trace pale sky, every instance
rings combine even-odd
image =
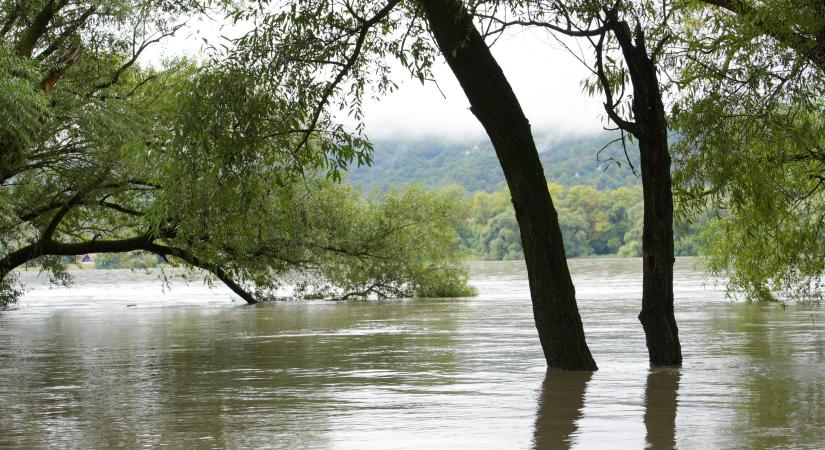
[[[565,50],[542,32],[523,32],[514,36],[502,38],[493,47],[493,53],[513,88],[531,124],[536,138],[553,139],[574,135],[591,134],[601,131],[603,108],[599,99],[590,97],[582,92],[580,81],[588,76],[588,70]],[[420,82],[399,73],[402,82],[399,90],[379,101],[371,101],[366,106],[366,122],[368,137],[379,140],[396,138],[413,139],[420,137],[438,138],[452,141],[484,138],[484,130],[469,110],[469,104],[452,72],[443,60],[435,68],[435,77],[446,99],[432,82],[422,86]],[[539,142],[539,148],[546,147]]]
[[[600,99],[582,93],[581,80],[589,75],[585,67],[543,31],[529,30],[502,37],[493,47],[493,53],[506,75],[531,123],[539,149],[545,148],[554,141],[565,137],[596,133],[602,130],[603,112]],[[365,123],[368,137],[373,140],[403,140],[434,139],[452,142],[477,142],[485,139],[484,130],[469,110],[469,104],[452,72],[442,58],[434,66],[434,74],[441,91],[432,82],[424,85],[401,70],[395,72],[395,81],[400,85],[398,90],[380,99],[365,101]],[[152,49],[146,59],[157,61],[165,57],[186,54],[191,57],[198,53],[203,44],[200,35],[206,35],[213,43],[221,33],[229,33],[226,29],[219,31],[217,23],[207,20],[201,20],[189,28],[197,31],[181,32],[169,41]]]

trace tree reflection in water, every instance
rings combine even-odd
[[[646,384],[644,404],[645,408],[644,421],[646,432],[646,442],[647,448],[658,449],[673,449],[676,445],[676,429],[675,422],[676,418],[678,387],[681,375],[680,368],[658,368],[649,370]]]
[[[580,444],[579,423],[582,418],[585,404],[585,392],[592,376],[592,372],[566,372],[549,369],[543,382],[534,429],[533,445],[535,449],[568,449]],[[670,368],[650,369],[647,376],[644,400],[645,447],[655,449],[672,449],[676,447],[676,418],[678,390],[681,374],[680,369]]]
[[[570,448],[577,429],[577,423],[581,416],[584,405],[585,389],[592,376],[592,372],[568,372],[548,369],[543,383],[540,397],[538,401],[538,408],[535,426],[533,443],[535,449],[555,449]]]

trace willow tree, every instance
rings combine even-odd
[[[153,189],[152,184],[138,176],[126,178],[129,169],[119,164],[121,151],[143,146],[153,127],[145,119],[147,97],[142,94],[155,83],[162,84],[164,77],[151,71],[135,72],[135,62],[151,44],[171,35],[180,26],[171,19],[188,11],[188,7],[158,3],[155,9],[140,1],[78,2],[49,0],[45,1],[5,1],[0,8],[3,42],[0,51],[1,95],[3,120],[0,130],[0,184],[2,199],[0,252],[3,256],[0,268],[4,297],[11,300],[18,291],[8,275],[11,269],[31,258],[51,252],[60,223],[76,219],[68,211],[91,200],[83,195],[88,189],[108,187],[109,192],[96,200],[96,218],[114,214],[127,216],[134,212],[133,203],[139,201],[140,194]],[[134,190],[134,201],[119,203],[118,192]],[[111,172],[121,172],[121,179],[116,187],[106,175]],[[47,266],[59,267],[58,259],[42,259]],[[75,222],[78,226],[97,227],[92,223]],[[115,245],[95,239],[95,245]]]
[[[365,96],[384,94],[394,88],[390,67],[394,59],[422,81],[430,77],[429,70],[437,54],[444,57],[461,84],[475,114],[492,141],[509,186],[524,245],[535,321],[548,365],[564,369],[595,370],[596,366],[586,344],[582,325],[575,299],[575,292],[567,266],[558,219],[550,197],[528,121],[503,72],[495,60],[462,1],[411,1],[391,0],[377,4],[360,1],[311,0],[277,7],[264,2],[239,10],[231,16],[237,21],[254,21],[256,29],[234,43],[238,46],[229,59],[238,67],[254,68],[267,83],[265,87],[307,106],[308,113],[296,118],[301,124],[294,152],[300,152],[315,139],[340,133],[340,125],[323,124],[319,121],[333,110],[344,111],[356,120],[355,132],[363,134],[361,105]],[[357,145],[367,145],[365,141],[352,141]]]
[[[0,131],[5,158],[0,190],[0,299],[4,305],[19,296],[21,288],[12,269],[35,260],[59,280],[67,280],[61,256],[98,252],[144,251],[211,272],[250,304],[276,294],[286,275],[298,271],[316,282],[299,284],[299,294],[345,297],[467,294],[466,275],[455,256],[456,204],[444,196],[413,190],[392,193],[381,199],[368,199],[328,181],[353,161],[369,162],[369,147],[353,148],[356,139],[345,133],[310,139],[300,151],[292,151],[299,135],[291,133],[304,105],[259,88],[260,83],[246,71],[214,65],[197,68],[186,62],[171,63],[160,69],[141,68],[137,62],[146,48],[180,28],[173,20],[193,11],[176,3],[165,10],[155,2],[76,3],[47,1],[36,4],[7,4],[2,19],[7,40],[0,51],[0,82],[15,89],[2,89],[5,116]]]
[[[793,298],[813,300],[822,299],[822,278],[825,273],[825,176],[825,64],[825,5],[818,0],[786,1],[714,0],[687,4],[681,33],[685,55],[674,72],[680,88],[674,111],[674,124],[680,131],[680,139],[675,148],[677,159],[675,178],[681,214],[690,219],[708,209],[721,210],[708,246],[711,272],[730,276],[729,286],[733,294],[744,293],[748,299],[769,300]]]

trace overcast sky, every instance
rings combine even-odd
[[[543,33],[523,32],[500,40],[493,47],[493,53],[504,71],[530,121],[536,138],[553,139],[572,135],[591,134],[601,130],[603,110],[599,99],[590,97],[582,92],[581,80],[588,76],[588,71],[571,55]],[[418,80],[406,79],[397,91],[381,100],[368,103],[366,117],[367,133],[373,139],[414,139],[418,137],[434,137],[452,141],[477,140],[484,137],[484,130],[469,110],[469,104],[452,72],[443,60],[435,67],[435,76],[446,99],[432,82],[422,86]],[[398,78],[408,78],[400,73]]]
[[[501,38],[493,47],[494,55],[504,71],[530,121],[540,150],[559,138],[596,133],[602,129],[603,111],[600,100],[582,93],[581,80],[589,75],[586,68],[544,32],[539,30],[516,33]],[[469,110],[469,104],[452,72],[443,60],[439,60],[433,70],[440,89],[430,82],[423,85],[402,70],[398,70],[395,77],[400,89],[380,100],[368,100],[365,105],[367,134],[373,140],[402,140],[437,139],[452,142],[477,142],[485,139],[484,130]],[[188,32],[180,33],[165,44],[153,49],[148,57],[154,60],[186,53],[191,56],[198,51],[202,43],[200,36],[205,34],[211,40],[228,30],[217,31],[217,23],[206,20],[193,25]]]

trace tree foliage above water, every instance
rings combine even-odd
[[[69,282],[62,256],[96,252],[143,251],[208,271],[250,302],[277,295],[285,275],[299,271],[306,277],[297,294],[345,297],[430,295],[465,295],[471,293],[453,247],[457,206],[447,198],[413,189],[389,193],[381,199],[365,199],[350,189],[330,183],[347,164],[369,162],[369,145],[339,127],[329,133],[305,133],[306,104],[278,90],[270,90],[258,73],[237,65],[212,63],[199,67],[185,61],[172,61],[159,68],[143,68],[137,62],[143,50],[174,33],[185,14],[202,11],[202,5],[113,2],[109,4],[45,0],[36,4],[4,2],[3,31],[8,38],[0,51],[0,72],[5,87],[2,100],[8,107],[1,130],[3,153],[0,184],[0,280],[4,304],[21,294],[12,269],[35,258],[57,281]],[[327,124],[322,114],[315,124]]]
[[[721,273],[731,269],[731,287],[759,300],[771,300],[776,292],[801,299],[816,299],[822,296],[822,278],[825,272],[825,90],[825,5],[816,0],[791,1],[781,0],[760,1],[717,0],[693,3],[686,9],[682,27],[684,56],[678,68],[680,94],[674,106],[674,127],[680,131],[676,180],[683,216],[690,217],[709,208],[726,210],[711,235],[710,270]]]

